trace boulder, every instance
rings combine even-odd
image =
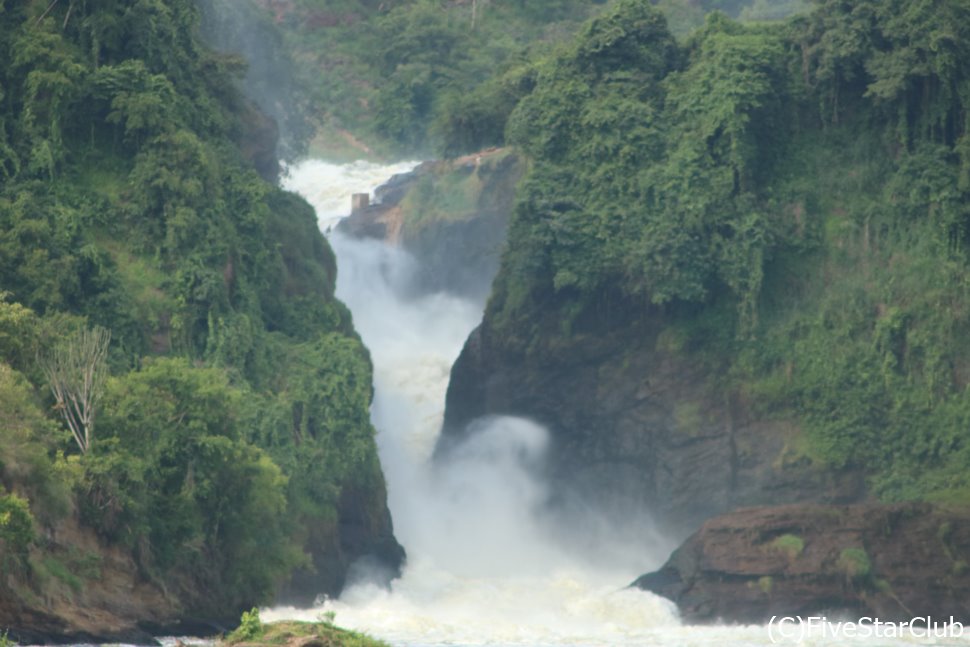
[[[710,519],[677,549],[660,570],[639,577],[633,585],[673,600],[687,622],[711,622],[764,623],[774,616],[870,617],[889,622],[909,621],[921,615],[970,622],[970,510],[921,503],[865,504],[847,505],[796,504],[742,509]]]

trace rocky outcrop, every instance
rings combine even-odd
[[[355,211],[338,225],[338,230],[353,236],[381,239],[402,246],[418,260],[414,288],[420,293],[445,291],[483,301],[487,296],[498,269],[514,198],[514,189],[524,172],[525,165],[521,158],[505,149],[491,149],[453,160],[424,163],[411,172],[395,176],[375,191],[375,203]]]
[[[450,161],[437,169],[437,173],[418,185],[405,213],[400,234],[400,244],[419,260],[417,284],[427,291],[446,291],[485,302],[499,268],[501,255],[505,243],[517,184],[525,171],[525,164],[519,156],[505,149],[492,149]]]
[[[800,429],[790,421],[759,418],[742,397],[723,388],[709,365],[682,349],[665,313],[654,309],[632,313],[604,308],[578,318],[567,335],[561,331],[563,320],[554,303],[536,302],[529,324],[515,323],[513,335],[498,326],[488,311],[481,327],[472,333],[453,369],[447,397],[444,431],[439,454],[477,417],[495,414],[523,415],[546,425],[553,437],[551,468],[561,490],[568,489],[605,508],[630,504],[639,509],[648,508],[673,537],[683,538],[707,518],[743,506],[798,502],[850,503],[865,497],[864,481],[858,472],[822,469],[797,451]]]
[[[349,216],[341,220],[336,227],[337,231],[353,237],[362,238],[372,238],[396,244],[399,240],[404,217],[402,202],[405,197],[418,183],[421,179],[433,173],[436,166],[435,162],[424,162],[411,171],[394,175],[374,192],[374,200],[365,207],[353,210]]]
[[[749,623],[766,622],[770,617],[820,614],[878,618],[882,621],[907,621],[916,616],[951,617],[966,624],[970,619],[970,511],[917,503],[835,506],[806,504],[744,509],[709,520],[677,550],[659,571],[640,577],[634,585],[676,601],[685,620],[695,622],[723,621]]]
[[[118,547],[106,546],[93,532],[78,525],[74,519],[68,518],[48,532],[45,554],[36,553],[27,571],[5,568],[5,578],[0,587],[0,628],[9,632],[9,638],[23,644],[123,642],[134,644],[155,644],[151,630],[170,628],[177,625],[184,610],[177,599],[166,594],[162,587],[144,577],[130,552]],[[204,623],[210,625],[206,633],[211,634],[216,623]]]
[[[79,524],[76,517],[70,515],[49,528],[26,564],[20,564],[0,550],[5,576],[0,582],[0,632],[9,631],[9,638],[23,644],[62,644],[95,643],[157,644],[154,636],[187,635],[211,637],[237,625],[241,609],[229,608],[225,601],[233,592],[215,590],[204,574],[180,573],[161,581],[137,557],[139,551],[120,544],[106,542],[89,528]],[[399,575],[405,552],[394,538],[384,487],[346,485],[342,490],[335,521],[312,527],[304,543],[314,567],[296,572],[282,596],[287,602],[310,605],[318,595],[337,596],[358,564],[367,568],[366,576],[373,579],[379,568],[388,580]]]

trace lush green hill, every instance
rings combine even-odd
[[[196,37],[199,13],[191,0],[113,0],[100,2],[0,2],[0,403],[0,481],[3,485],[0,534],[5,574],[0,598],[44,600],[52,579],[72,578],[85,588],[79,566],[49,557],[57,551],[57,528],[69,521],[94,530],[107,546],[120,547],[134,556],[140,576],[168,591],[188,613],[238,617],[238,610],[270,599],[298,567],[307,569],[290,592],[307,595],[338,590],[350,559],[374,551],[398,563],[402,553],[392,538],[369,414],[372,369],[345,307],[333,298],[335,261],[307,203],[275,187],[275,129],[236,89],[244,67],[240,59],[212,53]],[[84,444],[68,434],[44,375],[52,357],[81,346],[81,331],[109,330],[105,384]],[[354,538],[343,537],[344,523],[354,524]]]
[[[693,521],[733,505],[807,499],[849,500],[870,494],[883,499],[970,501],[968,254],[970,243],[970,1],[818,1],[812,13],[778,24],[744,25],[717,14],[681,45],[671,36],[664,19],[645,2],[625,0],[588,24],[572,44],[538,66],[533,89],[517,103],[507,123],[507,137],[531,159],[531,171],[520,188],[508,246],[483,325],[457,366],[449,402],[451,427],[458,428],[469,416],[515,409],[559,426],[562,452],[607,474],[633,461],[646,495],[670,506],[662,493],[714,479],[673,505],[678,513],[697,506]],[[806,464],[829,475],[862,474],[865,489],[820,493],[803,474]],[[717,438],[719,449],[689,454]]]

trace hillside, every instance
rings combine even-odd
[[[318,592],[338,592],[350,561],[371,553],[398,567],[404,554],[393,538],[369,415],[372,367],[344,306],[333,297],[335,261],[307,203],[276,188],[276,126],[240,95],[236,84],[245,67],[240,58],[212,53],[196,37],[199,12],[191,0],[114,0],[100,3],[25,2],[0,5],[0,444],[0,542],[5,576],[0,584],[0,625],[11,628],[11,636],[113,638],[137,635],[136,625],[162,628],[190,618],[233,621],[241,610],[273,599],[285,584],[288,599],[311,600]],[[89,405],[72,435],[65,423],[74,396]],[[49,386],[53,373],[68,383],[65,401],[58,405]]]
[[[927,501],[963,509],[970,503],[967,367],[970,138],[968,134],[970,2],[817,2],[813,12],[779,24],[745,25],[715,14],[683,44],[673,38],[662,16],[645,3],[629,0],[590,22],[573,42],[539,66],[534,89],[517,103],[506,124],[507,137],[530,161],[510,225],[509,241],[484,319],[453,368],[441,453],[478,415],[519,414],[547,424],[554,436],[552,469],[561,491],[623,516],[624,505],[648,505],[663,529],[684,538],[708,518],[745,506],[776,504]],[[945,572],[968,556],[937,545],[935,554]],[[737,577],[739,587],[758,581]]]
[[[199,0],[203,15],[203,32],[218,50],[242,53],[250,63],[245,82],[253,98],[280,126],[285,154],[302,154],[301,138],[313,135],[310,150],[316,156],[331,160],[384,159],[455,156],[503,143],[505,119],[518,100],[534,87],[534,63],[550,54],[579,30],[584,21],[610,7],[610,0],[224,0]],[[654,4],[669,17],[672,30],[681,38],[702,24],[706,13],[717,10],[748,21],[777,20],[808,7],[806,0],[660,0]]]

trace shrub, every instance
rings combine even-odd
[[[776,538],[772,543],[772,547],[787,554],[789,559],[793,559],[801,554],[804,549],[804,540],[797,535],[789,534],[785,534]]]
[[[864,549],[855,547],[851,547],[841,551],[837,564],[839,569],[849,578],[855,580],[863,580],[868,578],[871,574],[871,563],[868,555]]]
[[[34,540],[33,518],[31,514],[28,502],[15,494],[7,494],[0,497],[0,552],[3,556],[3,571],[13,564],[8,564],[8,560],[22,565],[26,559],[29,547]]]

